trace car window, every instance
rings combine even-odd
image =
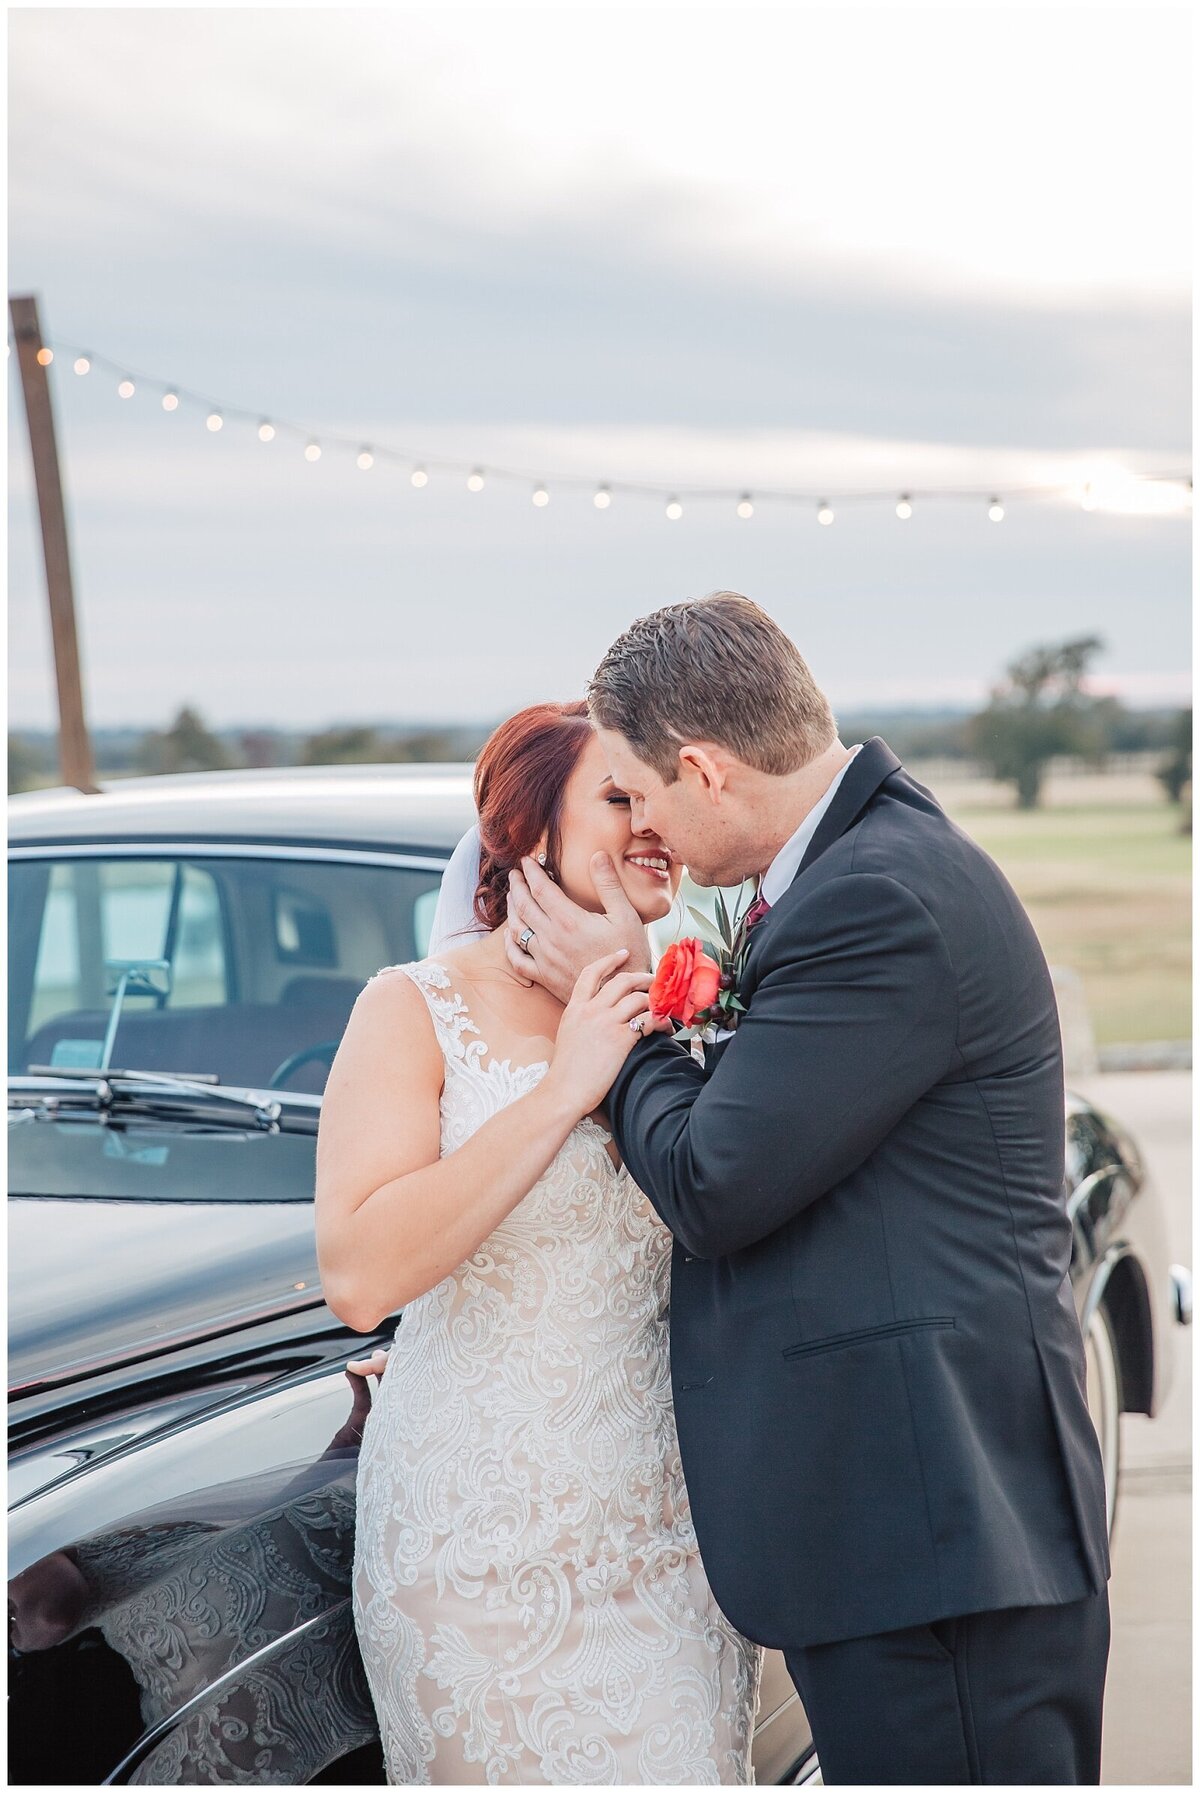
[[[117,1019],[108,1061],[113,1067],[216,1075],[225,1083],[319,1093],[357,993],[379,967],[424,956],[441,874],[400,866],[258,856],[48,855],[14,860],[10,874],[9,916],[10,1072],[36,1066],[97,1068],[115,1012]]]

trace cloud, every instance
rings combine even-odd
[[[41,293],[50,332],[264,414],[469,459],[511,460],[531,471],[750,485],[1021,481],[1105,462],[1144,467],[1188,458],[1185,21],[1165,9],[846,8],[18,9],[11,18],[11,284]],[[913,695],[984,682],[1022,642],[1099,627],[1112,677],[1174,677],[1187,658],[1187,548],[1182,525],[1016,505],[998,529],[964,508],[840,512],[834,529],[817,529],[808,510],[760,506],[751,524],[693,505],[671,526],[657,502],[621,501],[601,518],[586,493],[555,489],[545,514],[494,481],[476,498],[437,478],[421,496],[383,464],[365,476],[331,453],[311,468],[282,440],[266,450],[230,424],[220,436],[55,368],[89,692],[98,721],[157,720],[190,695],[214,718],[322,721],[333,715],[488,715],[551,691],[570,693],[631,615],[727,583],[773,607],[835,692],[891,681]],[[45,718],[53,701],[33,513],[17,411],[13,464],[13,716]]]

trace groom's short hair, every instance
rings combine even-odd
[[[665,607],[635,621],[608,650],[588,686],[589,709],[594,724],[621,733],[640,760],[652,766],[668,785],[679,776],[678,749],[684,741],[715,741],[761,772],[780,775],[800,769],[824,752],[836,738],[836,722],[828,701],[790,638],[759,605],[737,592],[719,591],[701,599]]]

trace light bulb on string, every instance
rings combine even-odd
[[[374,465],[374,455],[368,447],[364,446],[360,451],[356,459],[356,465],[361,470],[368,470]]]
[[[834,512],[828,501],[823,499],[819,504],[817,512],[817,519],[820,524],[828,526],[834,522]]]
[[[1005,515],[1004,505],[998,496],[993,496],[989,502],[987,513],[989,520],[997,524],[1004,519]]]
[[[749,519],[754,515],[754,507],[750,493],[744,493],[736,506],[738,518]]]
[[[472,492],[479,492],[484,488],[485,480],[482,469],[476,468],[469,473],[466,482],[467,489]]]
[[[416,488],[423,488],[428,482],[428,475],[426,471],[423,467],[417,466],[413,471],[411,475],[411,484]]]
[[[304,451],[305,458],[310,462],[315,462],[321,458],[321,449],[319,444],[315,440],[311,440],[306,445]]]
[[[544,485],[539,485],[532,493],[532,503],[537,507],[542,508],[549,504],[550,498],[550,494]]]
[[[899,498],[896,505],[896,516],[901,520],[908,520],[914,515],[911,500],[907,494],[902,494]]]
[[[171,412],[175,411],[178,407],[180,402],[178,394],[172,390],[169,390],[164,393],[161,403],[164,411]]]
[[[607,485],[601,485],[593,496],[593,506],[599,510],[606,510],[611,504],[611,491]]]
[[[135,389],[134,382],[127,377],[120,381],[117,388],[119,396],[123,399],[127,399],[133,396]]]
[[[80,355],[73,363],[74,372],[78,375],[83,376],[89,373],[91,365],[90,358],[86,355]]]
[[[206,421],[206,425],[209,431],[215,433],[220,431],[223,426],[223,418],[220,413],[214,411],[207,416]]]
[[[264,419],[260,424],[257,432],[259,440],[265,443],[272,441],[275,438],[276,432],[274,425],[268,420]]]
[[[53,362],[54,356],[53,352],[50,348],[43,346],[37,351],[36,358],[38,363],[44,367],[48,366]]]
[[[668,519],[673,521],[681,518],[683,514],[683,506],[676,497],[671,497],[665,508],[665,514]]]

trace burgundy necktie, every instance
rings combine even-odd
[[[750,906],[746,913],[745,926],[747,933],[751,930],[766,916],[771,906],[760,894]]]

